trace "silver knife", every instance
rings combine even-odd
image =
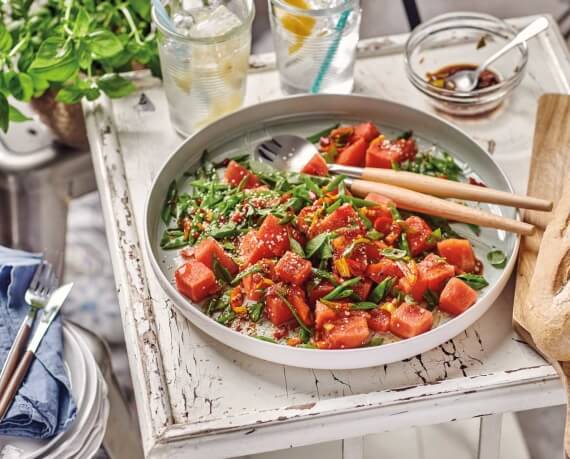
[[[35,353],[39,347],[39,346],[49,327],[59,312],[63,304],[70,292],[73,286],[73,283],[68,283],[55,290],[44,309],[40,320],[26,350]]]
[[[73,287],[73,282],[60,287],[54,291],[44,309],[40,320],[27,347],[27,349],[14,372],[10,381],[8,384],[4,393],[0,395],[0,419],[1,421],[11,405],[20,386],[25,378],[41,342],[53,321],[59,312],[63,304]]]

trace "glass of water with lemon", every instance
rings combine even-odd
[[[157,27],[158,47],[164,88],[168,102],[171,121],[178,132],[185,136],[190,134],[240,107],[244,98],[249,56],[251,47],[251,26],[255,12],[253,0],[165,0],[164,9],[158,10],[153,8],[153,19]]]
[[[359,38],[360,14],[359,0],[269,0],[271,25],[282,90],[287,94],[306,93],[351,93],[354,82],[354,67],[357,43]]]

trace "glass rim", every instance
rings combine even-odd
[[[294,14],[305,16],[321,17],[339,13],[349,10],[355,10],[359,5],[359,0],[346,0],[342,3],[334,7],[313,9],[305,9],[299,8],[284,2],[283,0],[270,0],[272,5]]]
[[[154,24],[159,28],[161,32],[167,36],[176,38],[182,41],[209,44],[220,43],[232,38],[247,29],[251,28],[255,15],[255,5],[254,0],[243,0],[249,8],[248,15],[242,22],[241,25],[232,29],[224,34],[213,37],[190,37],[182,34],[176,31],[171,30],[161,21],[160,16],[156,14],[155,6],[151,6],[151,16]]]

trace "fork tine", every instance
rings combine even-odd
[[[46,290],[46,296],[50,296],[57,286],[58,282],[57,277],[55,271],[55,269],[52,269],[52,271],[47,283]]]
[[[260,148],[264,149],[267,152],[274,155],[278,155],[278,152],[272,150],[267,143],[264,143],[260,145]]]
[[[47,267],[42,276],[39,283],[40,283],[39,294],[43,296],[47,296],[47,291],[53,271],[52,265],[50,263],[46,263]]]
[[[38,286],[39,280],[41,276],[44,269],[45,264],[45,260],[42,258],[36,269],[29,286],[30,291],[31,290],[36,290]]]
[[[258,148],[258,154],[265,159],[270,162],[272,162],[274,161],[273,157],[265,152],[262,148]]]

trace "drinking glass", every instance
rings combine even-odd
[[[164,87],[168,103],[171,121],[174,127],[180,134],[187,136],[224,115],[237,109],[243,103],[251,44],[251,26],[255,12],[253,0],[211,0],[207,2],[193,0],[181,2],[173,0],[163,3],[170,17],[166,18],[153,7],[152,16],[157,28],[158,47]]]
[[[269,0],[270,19],[282,90],[287,94],[306,93],[351,93],[354,82],[354,66],[361,18],[359,0]]]

